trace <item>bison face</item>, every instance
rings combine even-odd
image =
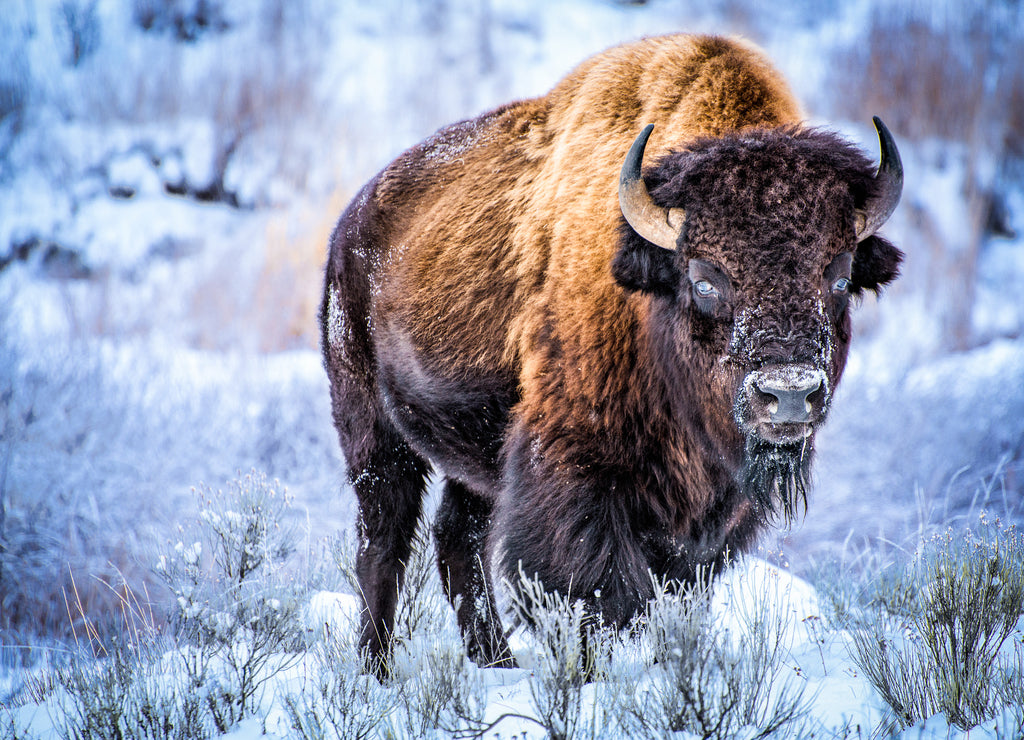
[[[694,351],[713,360],[718,371],[710,375],[721,384],[719,397],[731,400],[732,418],[743,439],[743,453],[737,473],[742,487],[762,511],[771,512],[780,506],[787,519],[794,515],[798,502],[805,501],[805,483],[816,429],[823,423],[846,358],[850,335],[848,308],[852,281],[853,252],[841,252],[822,266],[811,249],[795,270],[773,270],[762,262],[749,271],[730,259],[721,259],[721,266],[702,258],[689,258],[681,304],[688,304],[680,327],[690,326]],[[782,248],[760,252],[776,264],[794,250]]]
[[[726,406],[732,430],[709,429],[713,436],[736,438],[743,448],[736,476],[753,501],[769,512],[781,507],[788,519],[802,497],[816,429],[823,423],[846,360],[850,339],[850,299],[866,289],[876,290],[896,276],[902,253],[873,233],[889,217],[899,198],[903,174],[894,142],[885,127],[876,119],[883,157],[876,173],[867,157],[833,134],[806,129],[763,130],[699,141],[685,151],[670,154],[647,174],[650,193],[638,167],[650,128],[640,135],[627,157],[620,183],[620,204],[628,225],[613,267],[617,281],[626,288],[656,295],[658,321],[674,327],[664,340],[677,346],[661,355],[712,370],[699,376],[713,378],[708,394],[712,406]]]
[[[846,358],[850,335],[848,308],[852,283],[853,253],[841,252],[822,266],[815,250],[806,250],[805,264],[789,265],[780,270],[776,265],[792,263],[794,248],[784,246],[779,249],[759,249],[758,254],[768,260],[752,260],[752,270],[720,253],[719,261],[690,257],[681,291],[692,343],[730,369],[735,422],[745,434],[779,446],[805,441],[823,421]]]

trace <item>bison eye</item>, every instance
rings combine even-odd
[[[834,294],[841,295],[849,292],[851,285],[851,280],[845,277],[841,277],[832,284],[832,291]]]
[[[730,303],[732,299],[732,288],[730,280],[724,270],[709,262],[695,258],[688,261],[687,273],[691,286],[693,302],[697,310],[709,317],[725,320],[730,312]]]
[[[837,302],[836,306],[845,306],[845,301],[850,295],[853,288],[852,273],[853,253],[847,252],[839,255],[825,268],[823,283],[828,286],[832,296]]]
[[[693,285],[697,295],[703,298],[716,298],[720,295],[718,290],[707,280],[697,280]]]

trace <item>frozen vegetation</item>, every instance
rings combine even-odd
[[[360,737],[356,722],[401,736],[468,734],[658,737],[676,730],[715,738],[703,723],[723,718],[717,736],[755,736],[780,711],[779,736],[869,737],[876,728],[918,727],[924,737],[945,737],[946,724],[1009,738],[1021,721],[1022,636],[1014,620],[978,626],[982,658],[959,662],[939,651],[953,639],[928,615],[928,598],[957,608],[958,593],[927,584],[968,583],[975,595],[994,584],[992,617],[1011,614],[1023,556],[1011,524],[1024,520],[1024,90],[1024,8],[1012,2],[791,2],[770,10],[737,0],[708,3],[510,0],[383,0],[373,3],[314,0],[3,0],[0,15],[0,699],[3,736],[113,737],[111,726],[81,730],[93,710],[76,694],[105,697],[129,714],[150,699],[193,733],[148,729],[152,737],[255,736]],[[422,593],[407,603],[406,674],[384,688],[357,675],[349,622],[354,603],[338,572],[350,566],[344,548],[325,539],[351,530],[353,506],[331,421],[315,323],[326,237],[345,202],[388,159],[442,125],[516,97],[540,94],[587,55],[622,40],[673,30],[743,33],[765,47],[806,103],[809,120],[839,129],[874,152],[870,115],[881,115],[898,139],[907,174],[904,200],[884,233],[908,253],[903,276],[880,301],[868,300],[855,311],[857,341],[829,423],[822,432],[808,517],[742,564],[712,599],[720,619],[707,623],[689,602],[668,599],[653,606],[647,638],[606,651],[615,638],[595,641],[597,682],[579,684],[575,642],[564,637],[573,607],[553,609],[546,642],[519,635],[517,671],[479,670],[464,662],[448,608],[424,565]],[[208,527],[253,491],[285,496],[273,515],[299,538],[240,579],[212,555],[217,538],[238,544],[223,527],[197,554],[184,532],[198,520]],[[910,695],[886,694],[886,676],[925,675],[936,660],[964,668],[943,684],[915,685]],[[709,688],[701,719],[680,686],[699,668]],[[235,578],[216,604],[205,578]]]
[[[1024,535],[998,522],[975,521],[972,533],[941,532],[921,543],[913,558],[854,579],[831,577],[822,591],[760,559],[744,558],[719,578],[713,591],[701,583],[681,595],[662,584],[632,633],[616,634],[585,623],[581,604],[545,594],[539,584],[527,582],[519,591],[532,605],[537,631],[516,630],[509,639],[518,665],[515,669],[479,668],[468,662],[427,546],[413,554],[396,617],[393,675],[383,684],[364,672],[354,643],[358,621],[353,555],[343,539],[334,539],[305,562],[300,578],[288,567],[302,541],[285,516],[293,503],[279,483],[254,472],[236,480],[226,491],[198,490],[199,515],[155,558],[154,571],[173,597],[170,620],[155,618],[147,599],[121,586],[110,587],[118,601],[119,632],[104,635],[85,617],[67,647],[48,651],[45,663],[23,677],[15,702],[0,717],[4,737],[73,738],[303,738],[643,738],[870,737],[907,730],[906,737],[946,738],[970,727],[975,735],[1017,739],[1024,728]],[[69,612],[84,617],[73,590]]]

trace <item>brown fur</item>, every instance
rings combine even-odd
[[[495,550],[504,573],[514,579],[519,565],[553,589],[575,592],[612,623],[625,624],[650,592],[648,569],[672,578],[691,578],[695,568],[747,547],[765,519],[764,502],[747,495],[740,480],[750,441],[736,397],[745,372],[769,362],[825,361],[832,386],[839,380],[850,335],[844,303],[828,303],[829,316],[779,328],[779,316],[808,316],[807,297],[821,294],[821,274],[836,256],[853,249],[853,209],[870,194],[870,162],[834,136],[800,129],[801,111],[790,90],[757,49],[738,40],[675,34],[616,47],[586,61],[542,98],[518,102],[443,130],[398,158],[367,185],[344,213],[331,240],[322,313],[323,349],[331,383],[334,418],[360,503],[360,574],[365,601],[363,642],[380,672],[386,662],[396,579],[400,581],[430,461],[449,478],[437,528],[439,561],[472,657],[484,663],[510,659],[496,618],[485,560]],[[621,161],[640,128],[655,124],[645,161],[661,163],[646,175],[655,201],[688,207],[686,246],[678,254],[656,249],[623,225],[616,194]],[[686,259],[710,261],[731,273],[735,295],[718,317],[693,307]],[[895,276],[900,253],[874,236],[856,253],[854,290],[873,289]],[[758,301],[767,289],[787,294],[793,306]],[[780,233],[798,246],[780,253]],[[803,453],[793,475],[803,478]],[[750,319],[741,332],[731,319]]]

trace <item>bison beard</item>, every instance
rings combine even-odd
[[[754,435],[747,435],[744,460],[737,477],[741,489],[754,505],[757,512],[767,521],[781,514],[787,526],[795,519],[798,507],[802,505],[805,514],[807,510],[807,486],[814,445],[807,439],[794,443],[781,445],[770,443]]]

